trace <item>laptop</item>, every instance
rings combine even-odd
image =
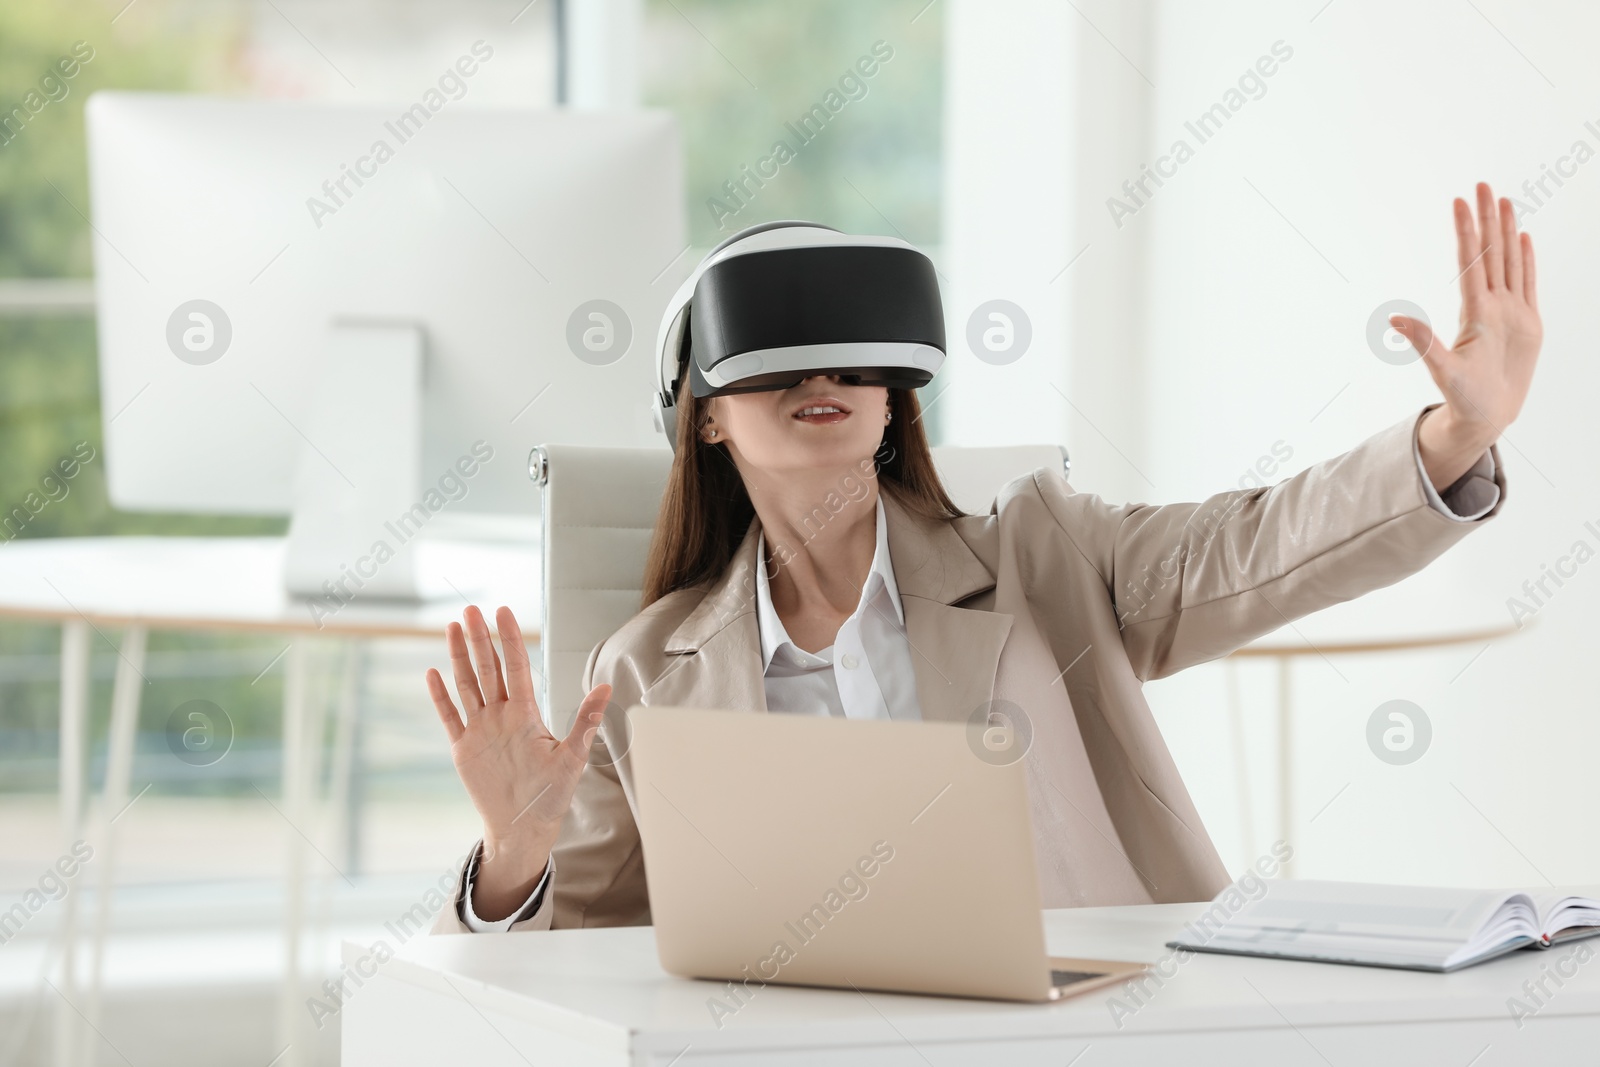
[[[636,706],[630,710],[628,750],[659,957],[664,970],[679,976],[732,982],[750,992],[769,983],[1025,1001],[1050,1001],[1125,981],[1145,971],[1147,963],[1047,957],[1023,761],[996,755],[981,724],[862,721],[810,716]]]

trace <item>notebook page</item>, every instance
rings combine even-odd
[[[1194,948],[1440,970],[1468,958],[1532,940],[1537,936],[1534,905],[1527,897],[1483,890],[1374,885],[1361,883],[1292,880],[1266,882],[1264,891],[1249,899],[1231,886],[1194,922],[1187,924],[1174,943]]]
[[[1600,899],[1586,892],[1571,892],[1559,890],[1547,890],[1531,894],[1541,914],[1540,931],[1553,942],[1569,940],[1600,934]]]

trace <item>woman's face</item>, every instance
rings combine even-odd
[[[888,388],[842,384],[837,375],[809,377],[790,389],[720,396],[709,401],[710,419],[700,431],[704,442],[726,444],[741,470],[752,469],[766,473],[829,470],[855,465],[875,455],[883,439],[888,409]]]

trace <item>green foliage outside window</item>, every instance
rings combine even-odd
[[[943,26],[937,9],[924,10],[928,0],[648,0],[642,60],[645,103],[672,109],[679,117],[687,150],[686,194],[691,241],[704,248],[755,222],[784,218],[812,219],[850,231],[898,236],[917,244],[938,244],[939,226]],[[735,200],[723,186],[742,183],[744,191]],[[793,155],[785,162],[774,148],[781,141]]]

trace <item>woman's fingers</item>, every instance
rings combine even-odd
[[[429,668],[426,674],[426,682],[429,693],[436,710],[449,735],[452,744],[464,734],[465,729],[457,709],[449,696],[448,690],[442,677],[436,669]]]
[[[1415,349],[1430,366],[1437,365],[1449,352],[1448,348],[1439,340],[1426,322],[1402,315],[1391,315],[1389,324],[1411,343]]]
[[[1480,182],[1477,187],[1478,215],[1478,231],[1480,239],[1486,249],[1483,259],[1487,288],[1492,291],[1505,288],[1505,278],[1499,225],[1494,198],[1488,184]]]
[[[492,662],[494,677],[500,684],[501,693],[505,695],[504,672],[502,662],[497,649],[491,639],[489,646]]]
[[[581,759],[587,760],[587,754],[595,733],[601,725],[612,690],[610,684],[602,683],[590,690],[580,705],[567,736],[561,745]]]
[[[1514,295],[1521,295],[1524,291],[1522,246],[1518,234],[1516,218],[1509,199],[1501,198],[1499,202],[1499,223],[1500,245],[1504,250],[1506,288]]]
[[[1519,242],[1522,254],[1524,285],[1523,291],[1526,302],[1537,313],[1538,308],[1537,299],[1535,256],[1531,236],[1524,231],[1520,236]]]
[[[1464,306],[1469,309],[1474,308],[1487,288],[1482,261],[1482,249],[1470,209],[1464,200],[1457,198],[1453,203],[1454,220],[1457,234],[1459,279]]]
[[[462,702],[462,707],[469,721],[483,708],[484,701],[468,650],[466,638],[461,624],[452,622],[447,625],[446,634],[447,648],[458,693]]]
[[[507,699],[498,658],[486,623],[481,612],[475,605],[471,605],[463,613],[468,641],[472,650],[478,684],[485,704],[502,703]]]
[[[1418,319],[1400,315],[1391,315],[1390,325],[1411,343],[1422,359],[1431,377],[1448,400],[1452,395],[1451,374],[1446,368],[1446,360],[1452,353],[1426,323]]]
[[[526,645],[514,615],[508,607],[501,606],[497,611],[496,624],[505,652],[505,674],[508,697],[515,701],[525,700],[537,709],[533,672]]]

